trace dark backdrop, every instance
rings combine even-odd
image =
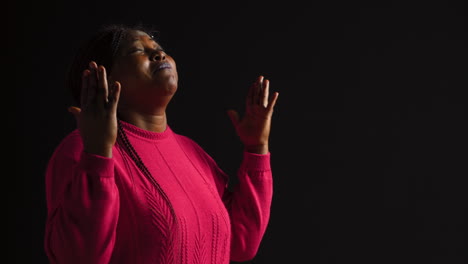
[[[459,264],[467,262],[467,131],[466,108],[468,97],[462,93],[467,89],[466,17],[463,1],[417,2],[375,1],[371,4],[354,1],[305,1],[299,4],[293,1],[185,1],[108,1],[56,1],[18,2],[14,9],[8,10],[8,29],[3,42],[11,46],[3,53],[12,57],[14,62],[6,67],[16,69],[11,75],[17,98],[15,107],[16,167],[6,164],[5,168],[13,168],[15,188],[5,187],[13,213],[14,247],[10,263],[47,263],[43,248],[43,235],[46,212],[43,174],[47,160],[58,143],[76,124],[66,109],[70,101],[63,83],[66,68],[80,41],[103,23],[143,23],[157,26],[161,42],[178,63],[180,87],[168,111],[169,122],[175,131],[193,138],[209,152],[229,174],[234,175],[242,151],[225,110],[230,107],[241,111],[248,86],[261,74],[271,80],[271,90],[281,92],[272,121],[271,148],[275,190],[270,224],[256,258],[249,263],[441,263]]]

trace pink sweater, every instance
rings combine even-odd
[[[152,264],[161,263],[226,264],[230,261],[244,261],[254,258],[269,221],[272,196],[272,175],[270,167],[270,154],[262,155],[245,152],[238,172],[239,184],[231,191],[227,189],[228,177],[202,148],[189,138],[175,133],[168,127],[165,132],[159,133],[148,132],[123,121],[123,127],[131,143],[162,190],[158,191],[156,185],[146,178],[127,153],[119,141],[113,148],[113,158],[107,158],[83,152],[81,137],[77,130],[68,135],[57,148],[49,162],[46,173],[46,196],[48,211],[45,233],[45,250],[52,264],[118,264]]]

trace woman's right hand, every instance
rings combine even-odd
[[[85,152],[111,158],[112,156],[112,148],[116,141],[118,129],[117,124],[117,106],[119,99],[121,87],[120,82],[114,82],[111,88],[108,84],[106,70],[103,65],[99,66],[93,61],[91,61],[88,68],[83,71],[82,79],[81,98],[81,108],[73,106],[68,109],[75,116],[80,134],[82,138]]]

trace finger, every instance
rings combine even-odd
[[[239,121],[239,117],[238,113],[234,110],[228,110],[227,113],[231,120],[231,121],[235,128],[236,126],[237,128]]]
[[[268,106],[269,90],[269,80],[265,79],[267,80],[264,80],[264,85],[263,85],[264,87],[262,93],[262,104],[265,108],[266,107]]]
[[[93,61],[92,60],[89,64],[89,69],[90,73],[88,79],[88,89],[87,100],[88,104],[94,102],[96,96],[97,82],[97,75],[96,70],[97,66],[95,62]]]
[[[110,109],[113,114],[116,114],[117,112],[117,108],[118,102],[120,97],[121,85],[119,82],[115,81],[113,85],[113,87],[109,97],[109,103]]]
[[[108,101],[108,96],[109,94],[107,80],[106,72],[104,66],[100,65],[97,69],[97,73],[98,79],[97,78],[98,87],[97,89],[98,93],[97,92],[98,99],[97,97],[98,102],[102,102],[107,103]]]
[[[81,112],[81,108],[74,106],[70,106],[68,109],[69,112],[75,115],[79,114]]]
[[[253,94],[253,103],[256,104],[261,104],[262,102],[261,93],[262,95],[263,85],[263,81],[264,77],[263,76],[259,76],[256,83]]]
[[[90,72],[87,68],[86,70],[84,70],[82,74],[81,85],[81,91],[80,102],[80,106],[83,107],[87,105],[88,95],[89,91],[89,84],[88,84]]]
[[[278,98],[279,97],[279,93],[277,92],[275,92],[269,102],[268,107],[267,105],[268,112],[272,112]]]

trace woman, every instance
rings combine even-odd
[[[272,197],[272,177],[268,144],[272,113],[279,93],[269,96],[269,81],[260,76],[250,89],[247,98],[246,112],[242,118],[233,110],[228,113],[245,150],[238,172],[239,182],[232,191],[228,187],[228,177],[202,148],[189,138],[175,133],[167,123],[166,108],[177,90],[178,76],[175,62],[143,28],[112,25],[100,30],[79,52],[71,67],[69,81],[76,105],[68,109],[77,119],[77,129],[66,136],[53,153],[46,170],[46,191],[48,211],[45,236],[45,249],[51,263],[67,264],[80,263],[146,263],[225,263],[250,260],[255,256],[269,220]]]

